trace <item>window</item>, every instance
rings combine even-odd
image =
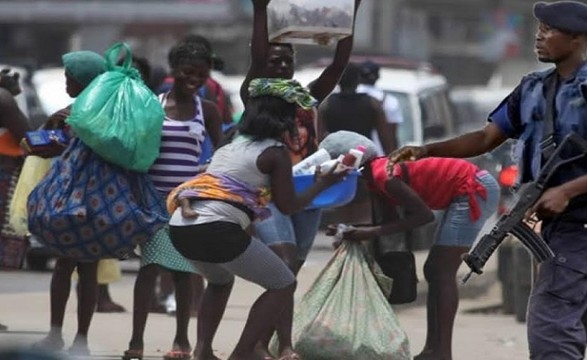
[[[421,108],[422,116],[423,137],[425,141],[431,138],[440,138],[452,134],[454,130],[453,123],[453,118],[449,100],[445,90],[438,90],[429,92],[423,93],[419,99]]]
[[[403,122],[397,126],[397,135],[398,145],[401,146],[416,142],[415,141],[414,136],[414,113],[410,105],[409,95],[405,93],[390,91],[386,91],[387,94],[393,96],[398,100],[402,114],[403,118]]]

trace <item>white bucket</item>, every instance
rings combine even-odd
[[[355,0],[271,0],[268,6],[268,20],[269,42],[328,45],[353,34],[354,14],[354,6]]]

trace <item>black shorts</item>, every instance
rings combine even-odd
[[[209,223],[185,226],[170,226],[169,233],[172,243],[179,253],[188,259],[213,263],[223,263],[228,262],[234,259],[245,251],[251,242],[251,236],[236,223],[221,221],[217,221]]]

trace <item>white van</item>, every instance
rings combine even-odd
[[[431,140],[447,137],[455,133],[455,118],[449,96],[449,86],[445,77],[426,68],[418,67],[411,69],[386,67],[382,65],[380,71],[380,77],[375,87],[398,99],[402,111],[403,122],[398,128],[398,141],[400,145],[418,145]],[[296,71],[294,78],[302,83],[302,85],[307,85],[318,77],[323,72],[323,67],[306,67]]]
[[[67,94],[66,89],[65,69],[62,67],[54,67],[36,70],[32,76],[31,81],[38,95],[41,106],[46,113],[50,115],[60,110],[73,103],[73,99]]]

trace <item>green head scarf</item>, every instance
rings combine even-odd
[[[310,94],[308,90],[301,86],[297,81],[293,80],[269,78],[258,78],[252,80],[249,85],[249,93],[251,97],[268,96],[273,96],[278,97],[290,103],[294,103],[304,109],[309,109],[318,104],[318,101]]]
[[[106,63],[104,57],[92,51],[77,51],[68,53],[62,56],[62,60],[67,74],[72,77],[84,87],[88,86],[92,81],[95,78],[106,71]]]

